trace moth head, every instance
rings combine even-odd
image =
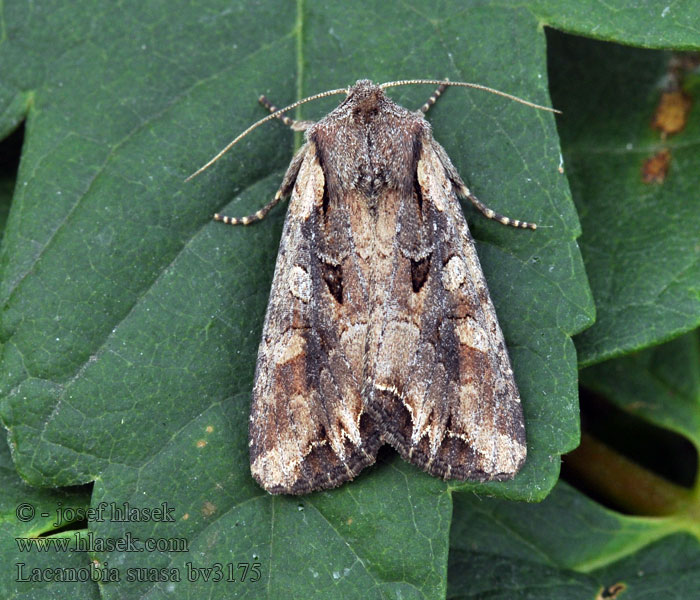
[[[372,116],[378,112],[381,106],[387,99],[381,87],[373,83],[369,80],[358,80],[354,85],[349,88],[347,97],[345,103],[351,106],[354,114],[358,116]]]
[[[184,180],[190,180],[208,168],[240,140],[262,124],[288,111],[308,102],[333,95],[342,94],[348,95],[340,106],[350,106],[355,114],[359,117],[371,117],[378,113],[387,103],[392,104],[383,91],[386,88],[404,85],[427,84],[445,86],[467,87],[490,92],[534,108],[551,112],[560,113],[560,111],[547,107],[535,104],[512,95],[480,84],[464,82],[453,82],[446,79],[442,80],[415,79],[388,82],[378,85],[373,84],[370,80],[359,80],[349,88],[342,88],[326,91],[297,101],[261,119],[249,127],[230,142],[215,156]]]

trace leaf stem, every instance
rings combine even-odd
[[[583,432],[581,444],[576,450],[566,456],[565,461],[567,471],[578,481],[622,509],[636,515],[655,516],[667,516],[672,515],[693,524],[694,533],[700,536],[700,506],[697,495],[691,490],[673,483],[641,466],[590,435]]]

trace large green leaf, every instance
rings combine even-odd
[[[0,62],[7,71],[1,90],[3,131],[27,112],[26,137],[2,258],[2,419],[10,431],[17,470],[32,484],[60,486],[96,480],[93,502],[111,501],[149,507],[165,502],[174,508],[176,523],[88,523],[95,534],[187,538],[191,552],[92,554],[124,571],[133,566],[172,566],[185,577],[186,562],[205,568],[217,563],[260,562],[262,580],[246,584],[121,582],[101,586],[109,597],[184,595],[271,597],[440,597],[444,592],[452,487],[520,499],[542,499],[558,478],[558,455],[577,444],[576,361],[570,335],[592,323],[593,309],[575,239],[580,231],[563,174],[553,117],[484,93],[450,90],[431,112],[434,132],[474,191],[498,211],[547,225],[534,233],[505,228],[466,208],[512,357],[525,408],[529,453],[525,469],[513,482],[495,485],[445,484],[386,454],[379,464],[339,490],[298,499],[268,497],[250,479],[247,454],[247,417],[254,362],[284,210],[280,209],[256,227],[233,229],[209,221],[216,209],[242,216],[271,198],[294,148],[294,136],[277,123],[255,133],[207,173],[187,185],[182,179],[264,112],[255,102],[261,92],[280,104],[363,77],[381,80],[425,76],[477,81],[547,104],[546,44],[538,19],[526,8],[444,2],[439,7],[373,2],[352,4],[210,2],[206,6],[154,1],[122,4],[44,4],[40,11],[17,2],[5,7]],[[394,97],[407,106],[420,106],[430,88],[397,89]],[[302,117],[316,118],[333,106],[333,100],[304,108]]]
[[[671,3],[664,0],[639,0],[633,3],[626,0],[587,0],[576,2],[556,0],[534,0],[531,4],[533,9],[547,26],[574,34],[631,45],[652,48],[697,49],[700,44],[700,16],[693,1]],[[578,87],[579,82],[572,80],[572,87]]]
[[[692,109],[684,130],[664,140],[651,126],[655,108],[668,81],[670,53],[630,48],[552,33],[548,38],[551,50],[552,92],[555,105],[566,112],[558,121],[566,167],[583,230],[580,243],[597,308],[596,324],[575,338],[581,364],[586,365],[664,341],[700,325],[700,166],[697,144],[700,139],[700,112]],[[645,183],[642,177],[643,163],[665,148],[671,155],[670,171],[662,183]],[[686,81],[687,92],[700,89],[700,81],[690,73]]]
[[[448,598],[521,600],[526,598],[581,600],[610,597],[615,589],[620,598],[637,600],[664,596],[682,599],[695,598],[700,587],[700,545],[697,538],[690,535],[673,519],[653,519],[627,516],[602,508],[565,483],[559,483],[552,494],[540,505],[518,505],[498,500],[483,500],[462,493],[455,497],[454,524],[451,537]]]
[[[581,374],[581,384],[603,396],[624,410],[654,424],[671,430],[686,437],[700,452],[700,333],[696,330],[671,342],[636,353],[626,357],[601,363],[583,370]]]

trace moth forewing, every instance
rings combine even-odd
[[[488,217],[513,226],[534,229],[534,225],[497,214],[473,196],[438,143],[422,113],[409,111],[389,100],[381,87],[363,79],[348,90],[346,100],[315,125],[284,119],[289,126],[306,129],[306,143],[293,161],[274,200],[254,215],[245,218],[215,217],[230,224],[247,224],[261,219],[280,198],[292,195],[281,240],[257,363],[250,422],[251,471],[256,479],[268,492],[298,494],[338,486],[374,462],[380,445],[390,444],[407,460],[440,477],[482,481],[512,479],[526,458],[523,412],[503,336],[457,195],[467,197]],[[441,93],[443,85],[420,110],[427,111]]]
[[[441,452],[447,459],[430,472],[446,477],[483,480],[511,478],[520,468],[526,458],[525,429],[521,403],[503,336],[472,239],[449,175],[455,169],[447,156],[432,139],[425,147],[418,165],[418,177],[423,194],[429,196],[439,210],[443,205],[444,219],[438,218],[438,230],[442,232],[443,266],[435,272],[436,278],[440,276],[445,298],[445,317],[453,322],[457,343],[455,349],[459,357],[459,377],[454,401],[447,401],[448,406],[456,406],[450,414],[445,436],[451,439],[451,455],[445,447]]]
[[[330,352],[326,351],[329,338],[335,335],[333,317],[344,319],[348,310],[332,316],[332,295],[319,269],[317,237],[319,212],[323,210],[324,175],[313,143],[309,143],[295,181],[281,240],[256,368],[250,424],[250,444],[251,470],[256,480],[269,492],[298,494],[335,486],[357,474],[365,466],[374,462],[379,443],[378,433],[368,430],[368,419],[361,423],[363,408],[359,382],[340,347]]]

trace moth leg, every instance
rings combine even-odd
[[[483,215],[490,219],[495,220],[504,225],[519,228],[537,230],[537,225],[533,223],[511,218],[500,214],[490,208],[483,203],[462,183],[461,187],[458,187],[458,193],[469,200]]]
[[[429,98],[422,106],[419,110],[424,114],[434,105],[445,90],[448,87],[447,84],[441,84],[434,92]]]
[[[281,190],[278,190],[272,200],[259,210],[252,214],[240,218],[227,216],[217,213],[214,214],[213,219],[231,225],[248,225],[262,220],[268,213],[282,198]]]
[[[446,170],[449,178],[453,184],[458,195],[469,200],[483,215],[490,219],[495,220],[504,225],[520,228],[533,230],[537,229],[537,225],[534,223],[518,220],[499,214],[483,203],[474,195],[464,183],[455,168],[444,149],[437,142],[433,141],[433,147]]]
[[[290,118],[283,113],[275,116],[294,131],[304,131],[313,125],[313,121],[298,121]],[[271,103],[263,94],[259,98],[259,102],[272,113],[276,112],[279,109]]]
[[[283,198],[288,197],[291,193],[302,163],[309,145],[305,144],[297,153],[292,160],[280,186],[272,200],[259,210],[253,214],[242,217],[232,217],[223,215],[219,213],[215,213],[213,218],[226,224],[233,225],[248,225],[259,221],[263,219],[275,205],[279,203]]]

